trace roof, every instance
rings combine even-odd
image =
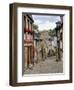
[[[30,19],[33,23],[34,21],[31,14],[24,14],[24,16],[28,16],[29,20]]]

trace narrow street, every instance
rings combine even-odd
[[[50,57],[49,57],[44,61],[42,61],[36,64],[31,68],[33,69],[28,69],[23,73],[26,74],[35,74],[48,73],[62,73],[63,71],[63,61],[56,62],[56,57],[54,56]]]

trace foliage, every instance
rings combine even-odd
[[[54,37],[52,36],[56,36],[56,30],[54,29],[52,30],[51,28],[48,32],[49,36]]]
[[[42,30],[43,31],[48,31],[49,36],[53,37],[56,36],[56,30],[55,29],[51,30],[53,29],[44,30],[46,29]],[[33,29],[34,31],[38,31],[39,33],[38,26],[39,25],[33,24],[33,25]]]
[[[38,30],[38,25],[34,24],[33,25],[33,30]]]

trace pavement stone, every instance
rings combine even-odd
[[[50,73],[63,73],[63,61],[60,61],[56,62],[56,56],[51,56],[53,57],[49,57],[44,61],[42,61],[34,65],[31,69],[27,69],[24,73],[25,74],[41,74],[45,73],[43,74]]]

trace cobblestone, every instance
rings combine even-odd
[[[45,61],[42,61],[36,64],[31,68],[33,69],[28,69],[23,73],[26,74],[37,74],[50,73],[62,73],[63,71],[63,61],[60,61],[56,62],[56,57],[55,56],[47,58]]]

